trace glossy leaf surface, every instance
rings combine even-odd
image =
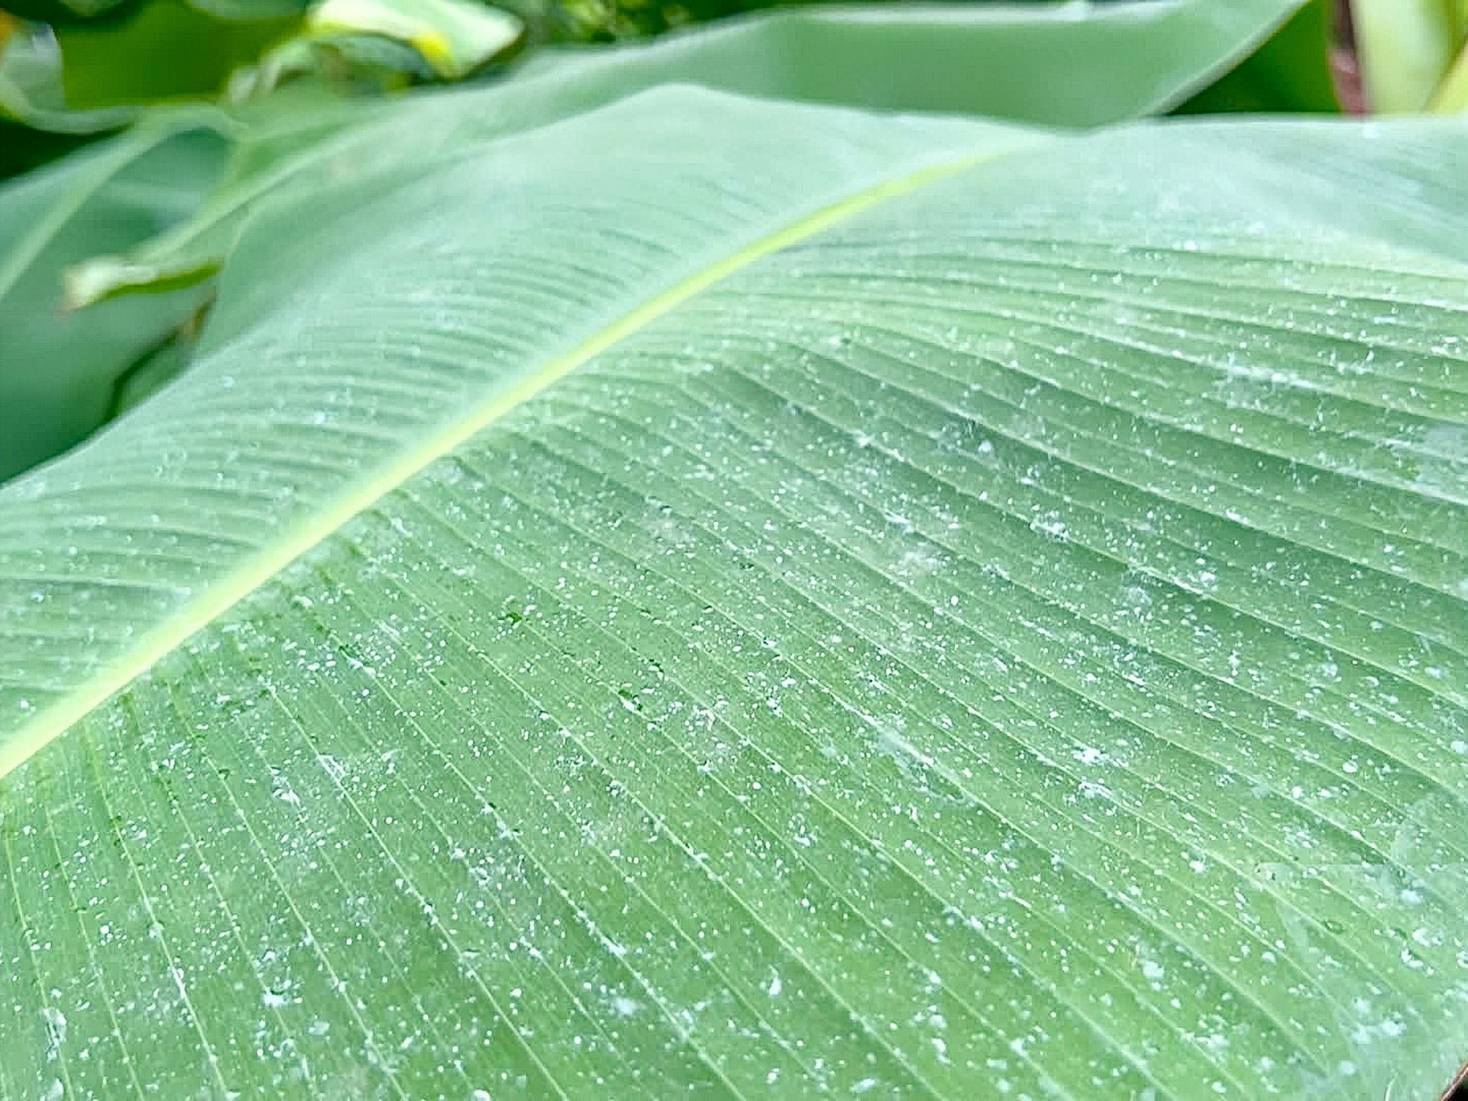
[[[0,1094],[416,1096],[937,1096],[1424,1097],[1446,1085],[1468,1045],[1464,799],[1468,792],[1465,313],[1464,124],[1178,123],[1060,139],[1009,127],[764,103],[674,87],[527,133],[426,153],[406,141],[253,219],[222,274],[221,298],[193,368],[70,457],[0,488],[0,966]]]

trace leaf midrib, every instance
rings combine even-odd
[[[39,713],[0,743],[0,778],[8,775],[183,644],[407,481],[584,364],[637,333],[673,309],[758,260],[792,246],[868,208],[1007,153],[1008,149],[993,154],[977,154],[933,164],[872,184],[762,236],[647,299],[570,350],[551,359],[510,386],[496,392],[432,434],[419,445],[382,467],[286,538],[246,560],[241,566],[211,584],[202,596],[179,609],[99,675]]]

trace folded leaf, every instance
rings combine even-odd
[[[459,144],[436,158],[406,142],[254,217],[222,275],[221,296],[193,368],[75,453],[0,490],[0,963],[7,978],[0,1081],[7,1095],[785,1096],[1428,1097],[1447,1083],[1468,1045],[1464,799],[1468,794],[1465,318],[1465,123],[1187,123],[1060,139],[994,125],[774,104],[673,87],[512,138]]]
[[[62,82],[62,59],[53,34],[43,26],[20,27],[0,44],[0,119],[13,119],[39,131],[60,134],[88,134],[122,127],[133,119],[136,113],[132,108],[116,107],[82,111],[67,109]]]
[[[62,312],[62,271],[98,250],[123,250],[155,235],[190,214],[221,169],[226,148],[216,133],[163,120],[111,143],[81,151],[56,164],[0,187],[0,480],[72,446],[102,423],[112,402],[115,381],[128,366],[190,317],[202,298],[199,289],[108,303],[78,315]]]

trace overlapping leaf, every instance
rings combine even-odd
[[[79,441],[107,419],[119,382],[130,366],[184,324],[203,299],[196,288],[122,303],[105,303],[83,314],[62,312],[63,272],[97,252],[123,250],[153,237],[190,215],[218,176],[226,153],[219,134],[180,119],[142,129],[112,145],[82,152],[71,159],[0,187],[0,479],[7,478]]]

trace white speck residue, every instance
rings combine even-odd
[[[1051,516],[1033,519],[1030,524],[1030,529],[1038,534],[1042,534],[1058,540],[1065,540],[1069,537],[1066,523],[1053,514]]]
[[[905,769],[913,761],[928,767],[934,764],[934,759],[917,748],[905,736],[905,719],[898,715],[887,715],[876,721],[878,732],[877,748],[886,755],[898,761]]]
[[[41,1010],[41,1015],[45,1024],[47,1036],[47,1058],[53,1060],[57,1058],[67,1035],[67,1020],[65,1016],[60,1010],[49,1006]]]

